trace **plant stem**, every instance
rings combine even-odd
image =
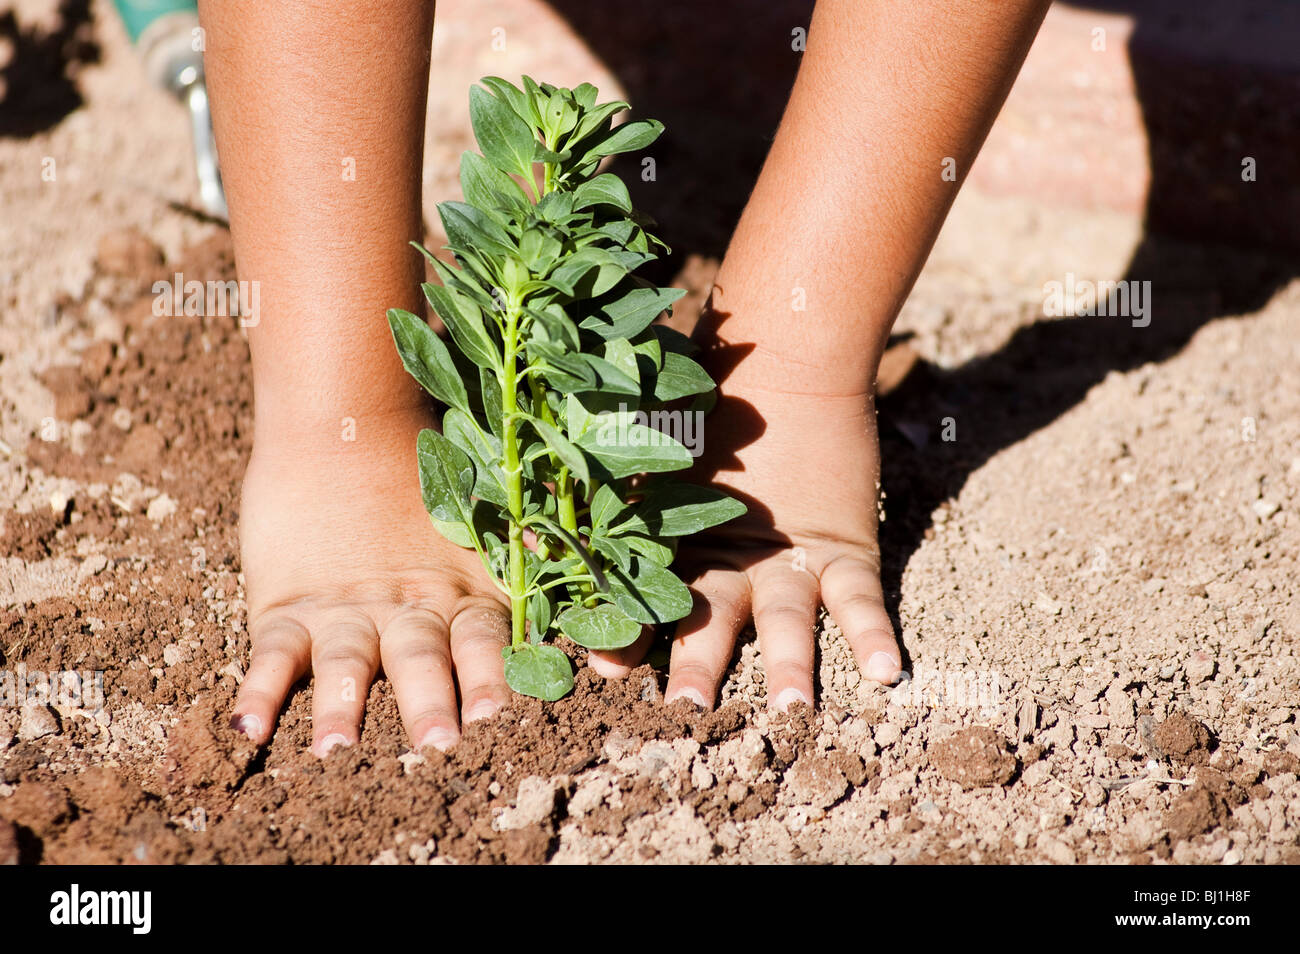
[[[574,493],[574,481],[567,467],[562,467],[557,477],[556,484],[557,509],[560,526],[577,536],[578,526],[576,515]]]
[[[522,520],[523,510],[522,467],[520,462],[517,429],[517,405],[518,371],[517,364],[519,307],[513,304],[507,311],[506,332],[504,338],[504,376],[502,394],[504,467],[507,485],[508,508],[510,512],[509,533],[509,585],[512,614],[512,647],[517,649],[525,643],[526,609],[527,604]]]

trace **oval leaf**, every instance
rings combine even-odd
[[[641,624],[630,618],[615,605],[603,604],[594,608],[572,607],[561,614],[557,621],[560,629],[571,640],[589,649],[610,650],[626,647],[638,639],[642,628]]]
[[[467,391],[453,362],[449,349],[424,321],[412,313],[399,309],[389,309],[388,319],[396,346],[405,368],[433,397],[447,405],[469,412]]]
[[[504,660],[504,673],[508,685],[516,692],[546,701],[556,701],[573,689],[573,673],[570,661],[564,653],[554,646],[525,644]]]
[[[531,174],[533,153],[537,139],[532,129],[505,100],[493,95],[482,87],[474,86],[470,92],[470,118],[477,142],[484,158],[501,171],[510,174],[516,173],[526,176]]]
[[[502,360],[495,343],[487,331],[480,308],[469,298],[449,288],[425,282],[422,287],[427,300],[447,328],[459,350],[478,367],[496,370],[500,368]]]
[[[670,622],[684,617],[692,610],[693,598],[687,586],[669,570],[647,560],[634,557],[630,573],[614,568],[609,575],[610,593],[617,606],[628,616],[637,622],[649,624]]]
[[[441,434],[431,429],[423,429],[418,436],[417,451],[424,504],[431,516],[440,521],[459,521],[469,526],[473,525],[471,494],[475,476],[473,464],[469,456]]]

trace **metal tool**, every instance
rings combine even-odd
[[[227,207],[222,185],[205,81],[203,59],[203,34],[199,24],[195,0],[113,0],[129,35],[136,48],[150,82],[176,96],[187,107],[194,146],[195,164],[202,204],[209,214],[223,219],[227,217]]]

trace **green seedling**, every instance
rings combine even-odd
[[[685,336],[655,322],[685,292],[652,285],[632,273],[668,247],[645,229],[654,223],[633,210],[626,185],[614,174],[597,172],[603,157],[645,148],[662,133],[662,123],[644,119],[613,125],[625,102],[596,103],[597,89],[588,83],[571,90],[523,79],[524,89],[489,76],[470,90],[470,117],[481,153],[465,152],[459,170],[465,202],[443,202],[437,207],[458,267],[449,267],[423,248],[442,284],[423,284],[426,299],[449,332],[450,348],[418,316],[395,308],[387,315],[404,367],[446,408],[441,431],[422,430],[417,445],[423,499],[437,530],[455,545],[474,549],[511,606],[512,640],[503,652],[507,682],[517,692],[547,700],[559,699],[574,685],[569,657],[546,639],[557,632],[590,649],[612,650],[633,644],[646,626],[678,620],[692,609],[692,594],[670,568],[679,539],[743,514],[743,504],[713,489],[664,477],[692,465],[693,455],[685,444],[647,422],[665,421],[670,404],[678,415],[702,413],[713,398],[714,382],[691,356],[696,349]]]

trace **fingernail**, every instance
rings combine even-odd
[[[802,691],[794,687],[788,687],[779,693],[774,701],[774,706],[778,711],[783,712],[787,711],[790,705],[796,702],[801,702],[807,705],[811,705],[810,701]]]
[[[335,748],[341,746],[346,746],[350,744],[347,738],[342,733],[332,733],[321,740],[318,749],[319,753],[322,758],[326,756]]]
[[[252,739],[257,740],[262,739],[263,725],[262,720],[254,715],[246,714],[242,716],[237,716],[231,727]]]
[[[876,651],[868,660],[866,668],[866,675],[870,678],[884,684],[891,685],[897,681],[900,670],[899,661],[892,655],[884,651]]]
[[[477,703],[464,713],[464,721],[469,722],[476,721],[489,718],[497,713],[500,708],[499,704],[491,700],[484,700]]]
[[[680,699],[685,699],[700,707],[705,708],[709,707],[702,693],[697,689],[693,687],[684,687],[677,690],[669,697],[665,699],[665,704],[670,704]]]
[[[432,746],[444,752],[451,748],[457,740],[456,734],[447,729],[438,727],[429,730],[420,742],[419,748]]]

